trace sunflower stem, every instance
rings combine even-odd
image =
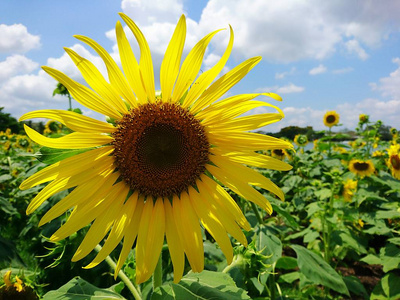
[[[130,291],[136,300],[142,300],[142,298],[139,292],[136,288],[132,282],[122,270],[121,269],[118,273],[118,276],[125,285]],[[110,256],[107,256],[105,259],[106,262],[115,272],[116,268],[116,264]],[[94,248],[96,252],[100,252],[100,251],[102,248],[99,244]]]
[[[253,210],[258,221],[260,225],[263,225],[264,223],[260,214],[256,206],[253,202],[250,202],[252,209]]]
[[[154,272],[153,275],[152,281],[153,285],[153,292],[154,292],[156,288],[162,285],[162,254],[160,254],[160,256]]]

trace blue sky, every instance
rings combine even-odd
[[[162,58],[179,16],[183,13],[187,16],[187,39],[185,53],[206,34],[216,29],[232,25],[235,33],[234,48],[225,72],[249,57],[261,55],[263,59],[227,96],[242,93],[265,92],[272,91],[281,95],[284,101],[276,104],[285,111],[285,119],[264,129],[268,131],[277,131],[282,127],[291,125],[304,126],[310,125],[317,129],[323,129],[322,117],[327,110],[336,110],[340,115],[343,128],[353,129],[357,125],[359,113],[367,113],[373,121],[380,119],[386,124],[400,129],[400,10],[400,1],[388,0],[379,6],[376,1],[320,1],[316,0],[300,1],[234,0],[230,1],[214,0],[140,0],[56,1],[0,0],[0,106],[4,106],[6,111],[17,117],[28,111],[48,108],[67,109],[67,99],[60,97],[51,97],[56,82],[41,70],[40,66],[47,65],[62,71],[74,79],[83,82],[82,78],[62,47],[70,47],[93,62],[106,74],[104,66],[96,54],[74,38],[74,34],[86,35],[96,40],[118,61],[118,51],[115,40],[114,27],[117,20],[121,20],[117,13],[123,11],[138,24],[148,40],[153,57],[157,82]],[[226,30],[217,34],[207,51],[202,69],[206,70],[218,60],[227,44],[229,34]],[[97,118],[102,117],[84,108],[84,114]]]

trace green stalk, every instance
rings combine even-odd
[[[331,155],[331,148],[332,144],[331,127],[329,127],[328,136],[329,134],[329,141],[328,146],[329,144],[328,157],[332,156]]]
[[[260,214],[256,206],[253,202],[250,202],[252,209],[253,210],[258,221],[260,225],[263,225],[264,223]]]
[[[118,273],[118,276],[125,285],[130,291],[136,300],[142,300],[142,298],[139,292],[134,285],[127,276],[121,269]],[[115,272],[116,268],[116,264],[109,255],[105,259],[106,262]],[[98,252],[103,248],[98,244],[94,249]]]
[[[152,280],[153,288],[153,292],[154,292],[156,288],[162,285],[162,254],[160,254],[160,256],[156,266],[155,270],[153,274]]]

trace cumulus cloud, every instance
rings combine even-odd
[[[32,49],[40,47],[40,36],[30,34],[27,29],[23,24],[14,24],[12,25],[0,24],[0,37],[1,35],[0,44],[0,53],[23,53],[27,52]]]
[[[324,73],[328,70],[327,69],[323,64],[320,64],[320,65],[316,67],[311,69],[309,72],[310,75],[316,75]]]
[[[24,74],[30,73],[34,70],[39,66],[39,64],[24,56],[22,55],[16,54],[6,58],[5,60],[0,62],[0,83],[8,78],[9,78],[18,74]]]
[[[376,90],[381,92],[384,97],[388,96],[393,98],[397,100],[400,100],[400,58],[397,57],[392,60],[392,62],[398,65],[397,69],[395,71],[391,72],[389,76],[379,79],[379,83],[372,83],[371,86],[373,90]]]
[[[294,68],[293,66],[290,71],[286,71],[281,73],[276,73],[275,75],[275,79],[283,79],[290,75],[291,75],[295,74],[296,70],[295,66]]]
[[[342,74],[349,73],[355,70],[351,67],[347,67],[345,68],[338,69],[332,70],[333,75],[334,74]]]
[[[271,87],[259,88],[255,91],[258,92],[272,92],[280,94],[284,94],[297,93],[303,92],[305,89],[304,87],[298,86],[292,83],[289,84],[284,86],[275,86]]]
[[[366,60],[369,56],[366,52],[361,46],[358,41],[353,39],[354,40],[347,41],[345,44],[345,46],[348,52],[351,54],[355,53],[361,60]]]

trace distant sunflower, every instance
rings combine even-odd
[[[372,175],[375,171],[375,168],[371,160],[364,161],[362,160],[356,159],[352,159],[349,163],[348,167],[351,172],[363,178],[363,177]]]
[[[281,160],[283,160],[285,157],[290,158],[290,156],[286,150],[284,149],[275,149],[271,150],[271,156],[275,158],[277,158]]]
[[[323,121],[325,126],[330,127],[330,128],[338,124],[339,122],[339,114],[335,111],[328,111],[324,116],[324,117]]]
[[[364,114],[360,114],[359,117],[359,122],[362,124],[367,123],[369,120],[369,115]]]
[[[398,144],[390,146],[390,147],[388,151],[389,157],[387,161],[387,164],[390,169],[392,173],[392,176],[400,180],[400,145]]]
[[[297,134],[294,138],[294,140],[295,144],[299,146],[299,147],[303,147],[307,145],[308,143],[308,139],[306,135],[301,134]]]
[[[343,196],[346,201],[351,201],[352,198],[357,189],[357,181],[355,180],[349,179],[345,181],[343,185]]]
[[[185,255],[195,273],[204,269],[203,241],[200,223],[217,242],[230,264],[233,257],[232,245],[227,233],[246,246],[247,242],[241,229],[250,230],[250,226],[237,204],[220,184],[271,213],[272,207],[265,197],[251,186],[269,190],[283,200],[284,195],[276,185],[249,166],[279,170],[290,170],[291,166],[279,160],[255,152],[261,150],[286,149],[293,147],[289,142],[251,131],[282,119],[283,113],[279,108],[253,98],[262,95],[281,100],[278,95],[272,93],[235,95],[217,102],[230,88],[238,82],[260,61],[260,57],[250,58],[216,80],[230,55],[233,43],[233,31],[230,27],[230,40],[222,57],[212,68],[198,75],[207,46],[218,30],[207,35],[194,46],[180,66],[186,33],[185,16],[181,17],[166,51],[160,70],[161,94],[156,96],[152,61],[149,47],[141,31],[129,17],[121,13],[122,18],[134,34],[141,52],[139,64],[135,58],[120,22],[116,23],[116,33],[123,73],[108,53],[92,39],[82,36],[75,37],[93,48],[103,60],[107,68],[110,83],[106,81],[93,64],[70,49],[65,49],[83,75],[91,89],[71,79],[59,71],[48,67],[42,69],[66,87],[74,99],[91,109],[108,116],[109,124],[70,111],[54,110],[43,110],[26,113],[21,119],[48,118],[59,122],[73,130],[71,134],[58,138],[47,138],[25,125],[25,130],[31,139],[44,146],[61,149],[88,149],[86,151],[51,165],[28,178],[21,185],[21,189],[28,189],[45,182],[50,182],[31,202],[27,209],[28,215],[36,210],[49,197],[60,191],[75,187],[72,192],[49,210],[42,218],[39,225],[49,222],[69,210],[73,211],[66,222],[49,239],[54,242],[64,239],[76,231],[91,223],[91,227],[73,257],[74,262],[87,255],[108,235],[101,250],[87,268],[97,266],[123,239],[123,244],[115,272],[117,276],[136,239],[136,283],[145,282],[153,273],[160,255],[165,235],[174,268],[174,281],[178,282],[183,275]],[[242,116],[245,112],[260,106],[274,107],[279,112]]]

